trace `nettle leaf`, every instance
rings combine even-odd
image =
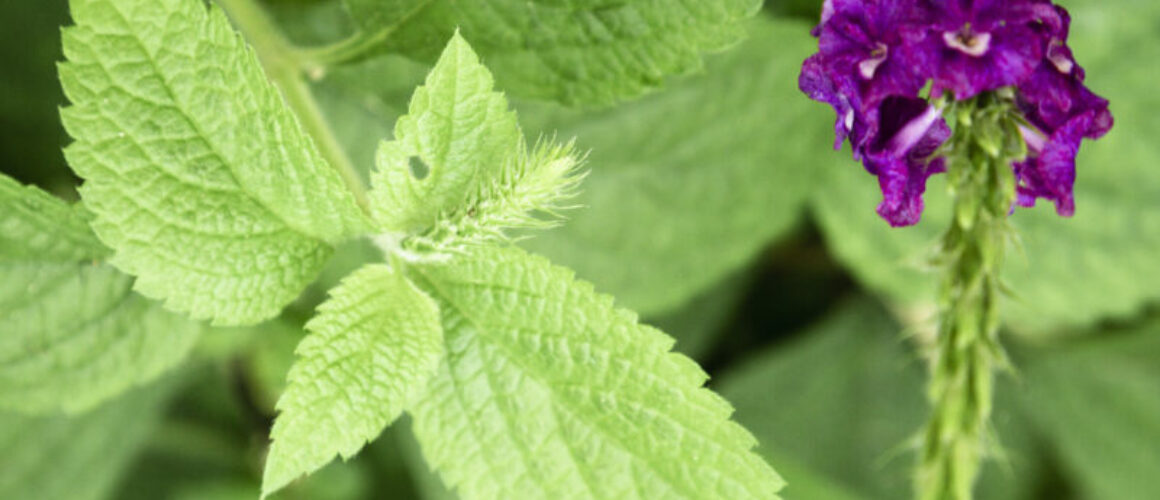
[[[444,349],[438,309],[434,302],[399,273],[384,265],[368,265],[345,279],[306,327],[309,333],[297,347],[298,360],[290,369],[287,389],[276,406],[280,412],[272,430],[272,442],[263,479],[263,496],[278,490],[299,476],[315,471],[332,460],[336,454],[348,459],[381,433],[422,391],[435,372]]]
[[[1160,129],[1160,116],[1151,111],[1160,107],[1160,95],[1155,92],[1155,74],[1137,61],[1160,59],[1160,38],[1154,29],[1160,14],[1151,4],[1130,9],[1109,10],[1104,3],[1086,0],[1066,2],[1074,20],[1069,44],[1087,69],[1087,85],[1111,101],[1117,124],[1110,134],[1096,142],[1084,141],[1077,161],[1076,214],[1073,218],[1059,217],[1049,205],[1016,210],[1011,219],[1020,236],[1020,248],[1011,252],[1005,266],[1005,280],[1017,296],[1003,305],[1008,322],[1028,334],[1091,324],[1107,316],[1132,316],[1145,305],[1160,299],[1160,258],[1160,233],[1150,229],[1160,227],[1160,174],[1160,143],[1152,139],[1152,131]],[[950,220],[950,200],[942,176],[933,178],[926,195],[927,208],[919,225],[911,229],[893,229],[879,219],[873,209],[881,198],[875,181],[850,159],[846,165],[825,169],[827,178],[813,203],[832,250],[863,283],[904,305],[931,309],[936,276],[924,267],[933,245]]]
[[[167,311],[132,292],[132,278],[101,262],[109,253],[88,227],[83,210],[34,188],[23,186],[0,174],[0,320],[5,332],[0,338],[0,407],[28,413],[73,412],[89,409],[101,401],[154,378],[184,360],[201,332],[200,325]]]
[[[82,416],[69,417],[59,416],[35,418],[18,414],[0,413],[0,448],[3,452],[3,465],[0,469],[0,498],[11,499],[64,500],[100,500],[109,498],[121,477],[154,429],[175,384],[167,383],[137,390],[109,402]]]
[[[407,2],[396,0],[345,0],[366,45],[432,62],[438,55],[436,48],[459,28],[485,58],[500,80],[500,87],[519,95],[556,100],[568,104],[607,104],[633,97],[660,86],[668,76],[701,69],[701,53],[725,48],[744,37],[743,20],[759,10],[760,0],[588,0],[581,2],[563,2],[556,0],[426,0]]]
[[[545,141],[530,149],[525,143],[514,112],[510,111],[503,95],[493,90],[493,78],[465,40],[455,33],[424,85],[415,90],[408,114],[398,118],[394,140],[382,143],[377,156],[377,169],[372,175],[371,209],[383,228],[396,234],[415,236],[416,245],[434,247],[461,246],[464,241],[482,241],[499,238],[504,229],[519,227],[542,227],[550,222],[536,216],[533,212],[552,212],[558,199],[569,197],[579,177],[573,174],[578,164],[570,145],[556,145]]]
[[[763,19],[749,25],[753,38],[736,49],[710,59],[707,74],[683,82],[664,92],[635,103],[597,114],[521,109],[521,117],[531,117],[530,130],[559,130],[562,135],[577,137],[580,149],[589,150],[592,169],[575,204],[585,207],[570,214],[562,228],[527,240],[526,247],[572,269],[641,314],[651,315],[675,309],[753,260],[770,242],[789,232],[798,221],[819,169],[815,158],[826,151],[832,138],[832,125],[809,119],[820,111],[796,89],[800,63],[814,48],[806,23]]]
[[[496,176],[519,146],[521,139],[515,113],[510,111],[502,94],[493,91],[493,78],[464,39],[456,34],[447,45],[442,57],[428,76],[424,85],[416,89],[412,97],[409,112],[398,119],[393,140],[382,144],[376,157],[377,169],[372,178],[371,204],[377,220],[388,230],[413,231],[431,226],[443,215],[463,206],[484,180]]]
[[[274,316],[311,281],[332,250],[330,245],[366,230],[369,224],[337,173],[330,168],[283,101],[281,94],[265,77],[256,58],[219,10],[196,0],[72,0],[71,7],[76,26],[64,30],[64,49],[69,62],[60,65],[62,84],[73,105],[61,111],[63,122],[76,141],[65,152],[74,170],[86,181],[80,192],[95,216],[94,230],[115,252],[113,264],[138,278],[136,288],[147,296],[166,300],[168,307],[223,324],[251,324]]]
[[[722,398],[702,387],[708,376],[689,358],[670,352],[673,340],[657,330],[639,324],[634,313],[614,308],[611,298],[596,293],[589,284],[575,280],[571,272],[513,247],[483,247],[445,262],[415,265],[412,277],[441,307],[447,354],[425,395],[409,409],[414,418],[414,430],[426,459],[463,498],[774,498],[784,482],[751,449],[757,443],[746,430],[729,420],[733,408]]]

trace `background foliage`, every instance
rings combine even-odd
[[[712,377],[710,385],[737,406],[737,419],[759,437],[760,451],[789,482],[787,499],[887,499],[907,496],[915,433],[926,412],[920,390],[924,367],[916,353],[933,326],[933,278],[924,261],[945,222],[948,204],[941,182],[932,184],[922,225],[893,231],[874,214],[877,184],[843,153],[830,152],[831,116],[796,91],[797,66],[814,48],[807,31],[816,17],[817,1],[770,1],[754,21],[737,25],[748,33],[747,41],[708,57],[704,68],[678,57],[669,69],[692,73],[599,92],[577,80],[556,94],[538,91],[518,69],[520,56],[498,41],[480,51],[495,50],[498,85],[513,96],[526,135],[576,137],[592,169],[566,225],[524,241],[526,248],[568,268],[679,339],[676,348],[700,361]],[[1160,6],[1146,0],[1070,0],[1073,46],[1088,72],[1090,87],[1110,98],[1118,125],[1106,139],[1085,146],[1080,155],[1076,218],[1058,219],[1047,206],[1015,213],[1023,244],[1009,266],[1006,339],[1019,372],[1002,379],[995,421],[1004,452],[986,468],[980,499],[1146,499],[1160,497],[1153,471],[1160,470],[1160,310],[1160,168],[1160,95],[1155,92],[1160,56]],[[276,400],[307,318],[339,279],[375,257],[375,250],[357,242],[337,247],[319,282],[274,322],[250,329],[209,328],[193,348],[195,360],[157,383],[103,404],[82,418],[0,416],[0,498],[255,498]],[[0,4],[0,171],[73,200],[77,182],[65,166],[58,108],[64,104],[54,64],[62,58],[59,27],[70,23],[65,0]],[[377,142],[387,137],[432,60],[417,41],[414,58],[372,57],[332,70],[314,84],[315,93],[357,167],[369,172]],[[351,462],[334,464],[279,494],[279,498],[449,498],[420,457],[408,427],[397,425]],[[327,43],[355,29],[337,0],[269,0],[279,21],[300,43]],[[435,14],[408,29],[406,43],[447,30]],[[528,97],[602,103],[648,93],[615,106],[569,108]],[[6,300],[23,281],[4,273],[0,318],[11,319]],[[13,361],[5,352],[0,326],[0,382]],[[703,33],[701,46],[715,48],[716,33]]]

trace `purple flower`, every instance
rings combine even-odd
[[[1077,116],[1091,112],[1095,114],[1088,130],[1084,131],[1084,136],[1093,139],[1098,139],[1107,133],[1114,123],[1107,100],[1093,93],[1083,85],[1085,73],[1075,60],[1069,48],[1060,39],[1054,39],[1049,45],[1045,57],[1033,74],[1018,86],[1018,104],[1026,119],[1043,130],[1053,131],[1063,126]]]
[[[829,104],[837,113],[835,149],[849,138],[855,156],[878,179],[884,198],[877,211],[893,226],[912,225],[920,220],[926,183],[930,176],[945,171],[946,159],[935,155],[952,134],[940,111],[920,96],[921,88],[933,81],[930,97],[968,100],[983,92],[1014,89],[994,95],[1015,101],[1003,119],[1018,124],[1029,152],[1028,157],[1011,162],[1017,178],[1017,205],[1032,206],[1038,197],[1053,201],[1062,216],[1074,213],[1075,157],[1082,139],[1103,137],[1114,123],[1106,100],[1084,87],[1084,73],[1066,44],[1070,22],[1067,11],[1048,0],[824,0],[821,23],[811,32],[819,38],[819,52],[804,62],[798,86],[813,99]]]
[[[950,136],[951,132],[939,110],[918,98],[890,97],[882,103],[880,132],[865,152],[865,166],[872,174],[877,175],[884,199],[876,211],[894,227],[914,225],[919,221],[924,207],[923,197],[928,179],[931,175],[945,171],[945,159],[931,157]]]
[[[842,144],[854,130],[856,109],[862,107],[858,95],[848,95],[841,92],[828,74],[821,54],[816,54],[805,60],[799,79],[799,88],[813,100],[826,103],[832,106],[837,114],[837,119],[835,123],[835,149],[840,149]],[[855,138],[854,143],[861,142]]]
[[[928,26],[925,48],[929,53],[927,73],[934,77],[933,96],[939,96],[947,90],[958,100],[968,99],[985,91],[1016,85],[1028,78],[1040,64],[1049,38],[1062,29],[1063,21],[1051,3],[1031,0],[929,0],[923,3],[933,21]]]
[[[919,71],[909,29],[920,24],[913,0],[827,0],[823,6],[822,22],[814,33],[820,37],[820,53],[805,61],[799,84],[803,91],[815,99],[830,104],[838,114],[837,133],[837,147],[851,133],[856,157],[860,157],[863,143],[876,133],[878,125],[878,108],[881,102],[891,96],[916,96],[927,80]]]
[[[1017,205],[1031,207],[1035,205],[1036,198],[1044,198],[1054,202],[1058,214],[1065,216],[1073,216],[1075,209],[1073,187],[1075,180],[1075,160],[1080,143],[1096,121],[1097,113],[1093,110],[1073,118],[1049,136],[1043,135],[1041,131],[1020,126],[1020,129],[1030,152],[1027,160],[1013,164],[1018,182],[1017,191]]]

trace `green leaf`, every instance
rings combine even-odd
[[[701,69],[701,53],[726,48],[744,36],[743,20],[759,10],[760,0],[587,0],[580,2],[562,2],[554,0],[424,0],[409,2],[394,0],[344,0],[361,30],[363,44],[429,61],[435,60],[437,46],[459,28],[485,58],[505,90],[523,96],[551,99],[571,105],[584,104],[602,105],[637,96],[656,88],[671,76]]]
[[[1026,395],[1024,402],[1027,413],[1044,431],[1061,459],[1065,476],[1083,494],[1080,498],[1153,499],[1160,496],[1160,487],[1155,480],[1155,471],[1160,469],[1160,381],[1160,322],[1152,319],[1142,326],[1126,331],[1106,331],[1096,338],[1086,338],[1076,345],[1027,360],[1024,371]]]
[[[1003,304],[1008,323],[1022,331],[1035,333],[1093,324],[1103,317],[1129,317],[1160,298],[1160,258],[1160,233],[1149,228],[1160,227],[1160,175],[1160,146],[1151,132],[1160,128],[1160,95],[1155,92],[1155,75],[1137,61],[1160,60],[1160,35],[1155,30],[1160,14],[1151,2],[1125,2],[1133,7],[1109,9],[1106,3],[1087,0],[1066,1],[1074,19],[1069,43],[1088,72],[1087,86],[1110,100],[1117,124],[1109,135],[1097,141],[1084,141],[1077,162],[1076,215],[1072,218],[1059,217],[1047,203],[1033,209],[1017,209],[1011,219],[1020,235],[1021,248],[1010,253],[1003,276],[1017,297]],[[943,179],[933,178],[926,195],[927,209],[918,227],[899,230],[892,229],[873,212],[881,196],[873,178],[842,152],[842,165],[825,167],[827,179],[814,199],[814,206],[832,249],[863,283],[906,307],[929,308],[935,291],[935,274],[924,270],[924,261],[950,218],[949,199]],[[829,120],[822,105],[817,105],[815,120]]]
[[[646,317],[671,311],[753,261],[769,243],[790,231],[801,218],[801,209],[814,184],[819,167],[815,158],[829,150],[833,126],[811,118],[824,113],[797,91],[796,78],[802,60],[816,48],[805,23],[763,20],[749,25],[754,38],[743,45],[710,60],[707,74],[681,83],[659,95],[600,113],[570,113],[565,111],[521,110],[521,117],[533,117],[527,129],[577,137],[579,149],[591,152],[587,162],[593,166],[575,203],[584,208],[570,213],[563,227],[528,240],[524,246],[572,269]]]
[[[30,413],[85,410],[108,398],[152,379],[184,360],[201,332],[201,326],[167,311],[132,292],[132,279],[99,261],[109,252],[88,229],[83,211],[32,187],[24,187],[0,174],[0,322],[6,331],[0,338],[0,407]]]
[[[501,236],[503,228],[544,226],[544,221],[531,215],[536,211],[553,211],[558,200],[569,196],[577,178],[573,173],[578,163],[569,145],[558,146],[544,141],[529,152],[513,112],[509,110],[505,97],[493,90],[492,76],[463,38],[455,34],[426,81],[412,96],[409,113],[398,120],[394,140],[383,143],[377,156],[377,170],[372,176],[371,205],[377,220],[388,231],[419,236],[420,246],[440,247]]]
[[[443,54],[423,85],[414,91],[408,114],[398,119],[393,140],[382,143],[377,156],[377,170],[372,176],[371,204],[377,220],[388,230],[410,232],[430,227],[443,215],[464,206],[482,183],[495,177],[519,147],[521,139],[516,117],[501,94],[494,91],[492,77],[466,42],[456,33],[447,45]]]
[[[720,379],[720,392],[737,406],[736,419],[754,432],[763,445],[761,452],[790,482],[784,496],[797,499],[861,498],[886,500],[912,497],[912,474],[919,432],[929,410],[923,399],[924,369],[913,342],[904,337],[902,328],[878,305],[863,299],[841,306],[818,325],[798,334],[793,340],[736,365]],[[1022,415],[1012,397],[1018,389],[1001,378],[994,418],[1000,445],[1005,451],[1005,462],[987,462],[978,490],[978,498],[1031,499],[1042,476],[1040,459]]]
[[[223,324],[251,324],[274,316],[311,281],[337,241],[365,231],[369,225],[337,173],[330,168],[283,101],[281,94],[265,77],[257,60],[220,11],[195,0],[72,0],[71,7],[77,26],[64,30],[64,49],[69,62],[60,65],[61,80],[73,105],[61,111],[63,122],[76,141],[65,153],[75,171],[86,180],[80,192],[95,216],[94,229],[116,252],[113,264],[138,278],[136,288],[147,296],[166,300],[168,307]]]
[[[445,264],[429,263],[413,268],[414,279],[440,304],[448,353],[427,393],[408,410],[414,417],[414,430],[427,460],[463,498],[774,498],[784,482],[750,449],[757,443],[746,430],[729,420],[733,407],[703,386],[707,376],[691,359],[670,352],[673,340],[657,330],[639,324],[634,313],[614,308],[610,297],[597,294],[588,283],[576,281],[571,272],[513,247],[486,248],[453,258]]]
[[[35,418],[12,414],[0,413],[0,448],[3,452],[3,465],[0,469],[0,498],[19,500],[26,499],[49,500],[101,500],[110,496],[120,477],[154,428],[173,385],[168,383],[161,386],[138,390],[112,401],[85,415],[69,418],[60,416]]]
[[[842,487],[879,499],[910,497],[910,472],[913,462],[907,440],[916,435],[926,414],[922,393],[923,370],[897,326],[884,312],[869,302],[856,302],[840,309],[826,321],[800,335],[794,343],[759,355],[724,375],[720,385],[722,394],[737,405],[737,419],[759,436],[772,461],[782,455]],[[796,480],[785,471],[790,484],[785,494],[792,497]]]
[[[400,415],[407,405],[420,395],[435,372],[444,349],[438,309],[434,302],[399,273],[384,265],[369,265],[348,277],[332,294],[332,298],[319,308],[319,314],[305,326],[309,333],[297,347],[298,360],[290,369],[287,388],[277,405],[280,414],[275,422],[263,482],[263,496],[269,495],[301,475],[315,471],[332,460],[336,454],[348,460]]]

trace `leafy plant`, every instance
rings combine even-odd
[[[938,177],[931,179],[922,224],[892,230],[873,213],[878,189],[845,154],[829,154],[835,124],[797,89],[802,61],[818,48],[810,34],[823,2],[738,0],[51,0],[0,4],[0,494],[0,499],[183,499],[719,498],[890,499],[911,496],[919,424],[928,418],[921,356],[934,347],[935,284],[929,251],[953,210]],[[1021,210],[1009,218],[1023,238],[1007,258],[1002,334],[1016,373],[997,377],[991,441],[974,496],[989,499],[1155,499],[1148,472],[1160,466],[1155,265],[1158,144],[1150,138],[1160,115],[1152,70],[1160,11],[1149,2],[1072,0],[1070,45],[1089,73],[1087,83],[1111,101],[1117,128],[1080,152],[1074,219],[1060,219],[1048,208]]]

